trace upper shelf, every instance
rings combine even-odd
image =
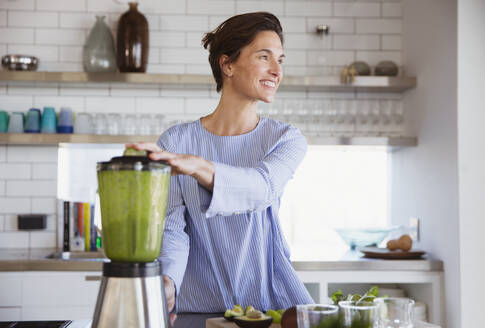
[[[46,82],[69,83],[111,83],[144,84],[187,85],[211,86],[215,84],[212,76],[208,75],[180,74],[157,74],[135,73],[97,73],[75,72],[42,72],[20,71],[0,71],[0,81],[15,82]],[[374,92],[402,92],[416,86],[416,77],[392,77],[370,76],[358,76],[352,84],[344,84],[340,83],[340,77],[336,76],[285,76],[279,88],[290,90],[294,90],[339,91],[347,92],[351,91]]]
[[[16,134],[0,133],[0,144],[19,145],[46,145],[79,144],[119,144],[135,142],[156,142],[160,136],[156,135],[94,135],[72,134],[38,134],[22,133]],[[309,145],[338,145],[361,146],[376,146],[399,147],[408,147],[417,146],[417,137],[348,137],[336,136],[320,137],[308,136],[307,139]]]

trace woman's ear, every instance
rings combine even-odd
[[[233,73],[232,66],[230,62],[229,61],[229,57],[226,55],[221,55],[219,59],[219,64],[221,68],[222,73],[228,77],[232,77]]]

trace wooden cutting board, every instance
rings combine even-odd
[[[206,328],[240,328],[233,322],[231,322],[227,320],[222,317],[217,317],[219,318],[211,318],[206,320]],[[269,327],[272,328],[281,328],[281,324],[273,324]]]

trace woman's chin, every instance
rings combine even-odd
[[[264,102],[267,103],[271,103],[273,102],[275,97],[274,98],[274,94],[271,95],[263,96],[262,95],[259,99],[259,100]]]

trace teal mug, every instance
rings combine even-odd
[[[52,107],[44,107],[41,119],[41,133],[56,133],[57,131],[57,119],[55,109]]]
[[[7,112],[2,110],[0,110],[0,133],[6,133],[8,130],[8,126],[9,116]]]

